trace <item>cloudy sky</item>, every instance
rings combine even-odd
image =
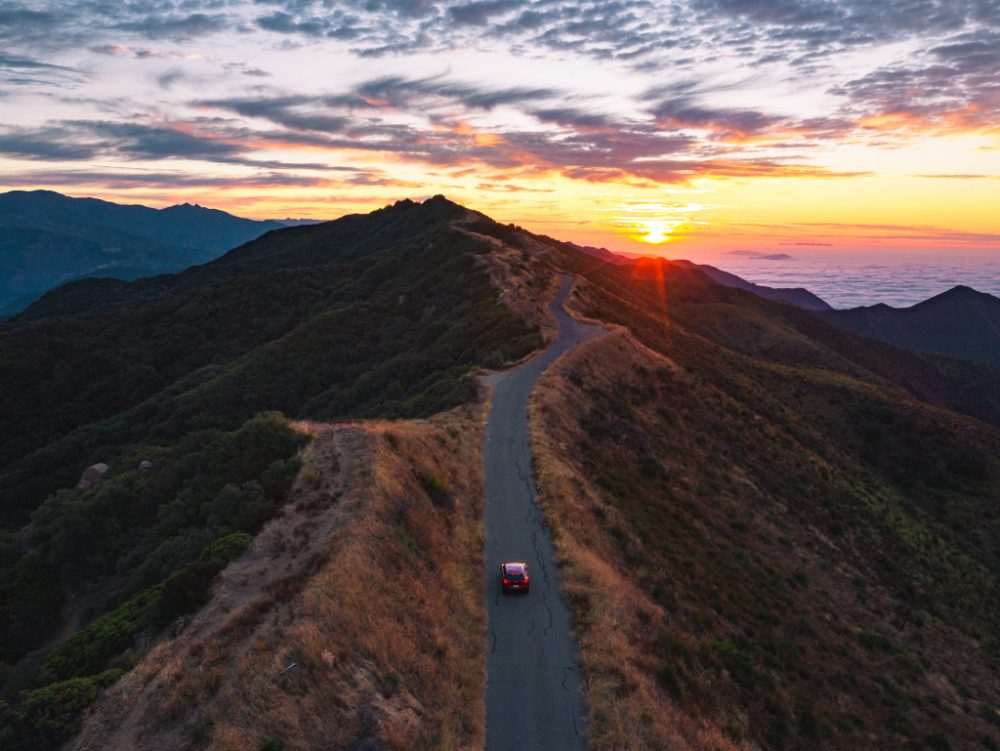
[[[0,0],[0,189],[40,188],[160,206],[189,200],[253,217],[333,217],[439,192],[497,218],[576,242],[691,257],[735,249],[795,249],[816,254],[871,248],[902,253],[1000,254],[1000,0],[583,0],[345,0],[35,0],[23,3]]]

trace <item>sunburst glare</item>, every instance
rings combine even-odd
[[[653,245],[658,245],[683,239],[690,233],[695,225],[708,223],[702,220],[694,219],[696,215],[711,207],[702,204],[690,203],[674,205],[650,202],[622,204],[612,222],[616,229],[626,234],[633,240]]]

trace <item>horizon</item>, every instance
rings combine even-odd
[[[583,6],[527,0],[355,3],[340,9],[317,2],[187,2],[181,10],[146,2],[123,7],[45,2],[13,8],[0,19],[3,126],[0,130],[0,190],[41,189],[154,207],[193,202],[251,218],[324,218],[369,211],[403,197],[418,199],[440,193],[502,221],[570,241],[614,250],[704,261],[738,249],[847,259],[858,252],[902,259],[995,258],[1000,250],[1000,99],[992,82],[998,59],[1000,10],[970,3],[869,6],[856,0],[775,5],[763,2],[599,3]]]
[[[928,250],[908,254],[882,250],[849,250],[830,255],[822,244],[805,243],[800,247],[783,247],[774,251],[741,249],[721,250],[701,256],[685,257],[682,244],[671,247],[680,252],[675,255],[654,254],[670,262],[691,262],[705,264],[730,273],[750,282],[767,287],[808,290],[836,309],[843,309],[881,305],[904,308],[929,300],[958,287],[969,287],[976,291],[1000,297],[1000,257],[987,257],[970,253],[953,253],[944,259]],[[134,203],[128,205],[157,210],[188,206],[215,212],[221,209],[196,203],[168,204],[160,207]],[[622,250],[596,247],[633,260],[651,256],[628,249]],[[77,196],[44,189],[30,190],[19,189],[10,193],[48,192],[71,199],[94,199],[94,196]],[[442,194],[418,197],[417,202],[424,202],[439,196],[472,211],[476,207],[459,204]],[[400,198],[373,210],[385,209],[414,199]],[[286,221],[292,226],[305,220],[294,216],[270,221]]]

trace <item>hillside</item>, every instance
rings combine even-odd
[[[0,449],[0,554],[0,621],[1,697],[15,703],[15,715],[0,714],[24,748],[38,748],[74,733],[81,709],[117,674],[105,671],[129,668],[163,629],[194,612],[205,602],[215,576],[283,506],[300,465],[304,439],[279,413],[316,420],[430,416],[476,397],[473,367],[498,367],[540,346],[544,321],[527,296],[542,296],[551,283],[520,256],[462,228],[476,216],[440,197],[421,204],[405,201],[369,215],[271,233],[209,264],[175,275],[127,283],[96,279],[55,291],[20,316],[0,326],[0,390],[20,396],[0,404],[0,425],[6,437]],[[99,462],[111,468],[93,487],[76,487],[84,468]],[[501,292],[491,280],[504,279],[503,296],[520,314],[498,301]],[[60,714],[54,725],[41,718],[47,711]]]
[[[284,514],[264,527],[245,556],[222,573],[214,599],[175,638],[163,640],[107,694],[69,749],[199,748],[234,751],[264,747],[313,748],[471,748],[482,747],[482,644],[485,638],[475,540],[482,510],[482,476],[475,468],[478,451],[476,412],[463,408],[428,421],[296,425],[314,437],[302,456],[304,466]]]
[[[809,312],[713,281],[703,269],[659,260],[612,263],[437,198],[268,234],[202,267],[137,282],[86,280],[60,288],[0,328],[0,390],[20,397],[0,402],[0,636],[0,740],[11,749],[108,747],[432,749],[481,746],[485,655],[479,453],[487,393],[476,372],[509,366],[539,349],[551,329],[546,310],[558,271],[577,276],[569,312],[613,331],[551,365],[533,394],[531,428],[540,496],[556,545],[583,666],[592,749],[996,749],[1000,743],[1000,465],[1000,379],[989,365],[910,351],[845,332]],[[77,488],[83,469],[100,461],[111,467],[102,481]]]
[[[247,220],[216,210],[185,204],[159,210],[137,205],[124,205],[88,198],[73,198],[49,191],[11,191],[0,196],[0,317],[18,312],[47,290],[70,280],[97,275],[125,279],[177,271],[213,259],[228,250],[284,225],[278,222]]]
[[[1000,298],[963,286],[958,286],[948,291],[908,308],[895,308],[883,304],[867,307],[824,312],[823,317],[830,322],[854,333],[918,351],[933,352],[981,361],[1000,368]]]
[[[566,260],[589,280],[575,299],[578,314],[624,326],[617,335],[587,345],[553,367],[535,394],[533,423],[539,484],[547,517],[556,533],[587,676],[593,748],[766,748],[994,749],[1000,741],[1000,587],[999,430],[927,403],[948,377],[928,360],[923,383],[898,376],[919,371],[923,359],[900,350],[849,338],[804,314],[733,291],[707,288],[671,277],[662,266],[623,270]]]

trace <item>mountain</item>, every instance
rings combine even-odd
[[[701,283],[661,261],[618,267],[563,256],[561,266],[582,278],[572,309],[583,318],[615,324],[615,333],[582,347],[554,365],[534,396],[532,435],[542,505],[556,537],[567,600],[572,604],[588,689],[591,742],[597,748],[796,749],[994,748],[1000,741],[1000,628],[1000,508],[1000,414],[989,404],[998,397],[1000,370],[911,352],[840,331],[808,312],[770,302],[738,289]]]
[[[685,260],[670,261],[674,266],[688,268],[700,271],[716,283],[749,291],[763,298],[784,303],[815,312],[832,310],[831,306],[815,294],[804,288],[776,288],[755,284],[738,276],[709,265],[696,263]],[[612,264],[621,265],[632,263],[640,258],[618,254],[603,248],[581,246],[570,243],[560,243],[562,247],[570,248]],[[790,257],[783,254],[762,256],[762,258],[779,260]]]
[[[605,248],[599,248],[591,246],[581,246],[574,243],[564,243],[565,247],[571,248],[580,252],[599,259],[608,263],[617,264],[628,264],[635,260],[634,257],[628,256],[610,251]]]
[[[883,304],[844,310],[831,310],[821,313],[826,320],[840,327],[861,335],[918,351],[933,352],[981,361],[1000,367],[1000,298],[963,286],[957,286],[948,291],[908,308],[896,308]]]
[[[740,277],[711,266],[682,260],[675,263],[699,269],[713,280],[720,284],[749,291],[766,299],[786,303],[807,310],[816,312],[832,310],[830,305],[809,290],[802,288],[775,288],[756,284],[745,280]]]
[[[0,327],[0,393],[0,458],[0,735],[5,749],[66,748],[482,748],[485,651],[489,642],[483,607],[481,462],[487,388],[475,375],[525,360],[551,339],[555,271],[575,276],[568,312],[610,331],[553,363],[537,384],[530,407],[531,444],[541,506],[559,554],[559,574],[580,650],[591,749],[990,749],[1000,742],[1000,376],[988,364],[911,351],[848,332],[807,311],[716,282],[698,265],[648,259],[611,263],[568,244],[501,224],[439,196],[325,223],[273,231],[200,267],[131,282],[86,278],[55,290]],[[524,600],[525,618],[545,617],[539,600]]]
[[[126,279],[175,271],[211,260],[222,253],[283,225],[279,222],[246,220],[220,211],[189,204],[174,206],[159,210],[137,205],[122,205],[90,198],[73,198],[49,191],[14,191],[0,194],[0,316],[16,313],[47,290],[69,280],[98,275]]]
[[[16,703],[13,715],[0,700],[0,734],[6,748],[55,748],[79,729],[80,711],[136,660],[122,655],[137,640],[153,639],[206,603],[213,579],[290,500],[307,436],[279,413],[314,420],[426,417],[476,398],[473,368],[500,367],[535,350],[542,342],[540,323],[525,306],[516,314],[500,301],[492,278],[514,280],[543,296],[549,277],[466,228],[477,216],[441,197],[418,204],[406,200],[368,215],[271,232],[207,264],[169,275],[128,282],[98,278],[66,284],[0,327],[0,390],[18,398],[0,400],[0,528],[0,699]],[[315,523],[314,511],[333,502],[326,494],[308,509],[295,543],[279,545],[293,553]],[[323,453],[338,484],[337,459]],[[387,530],[397,541],[403,526],[391,521]],[[37,718],[49,712],[66,719],[48,723]],[[453,428],[441,429],[441,441],[452,441]],[[315,493],[319,476],[301,486]],[[362,455],[356,465],[366,472],[370,463]]]

